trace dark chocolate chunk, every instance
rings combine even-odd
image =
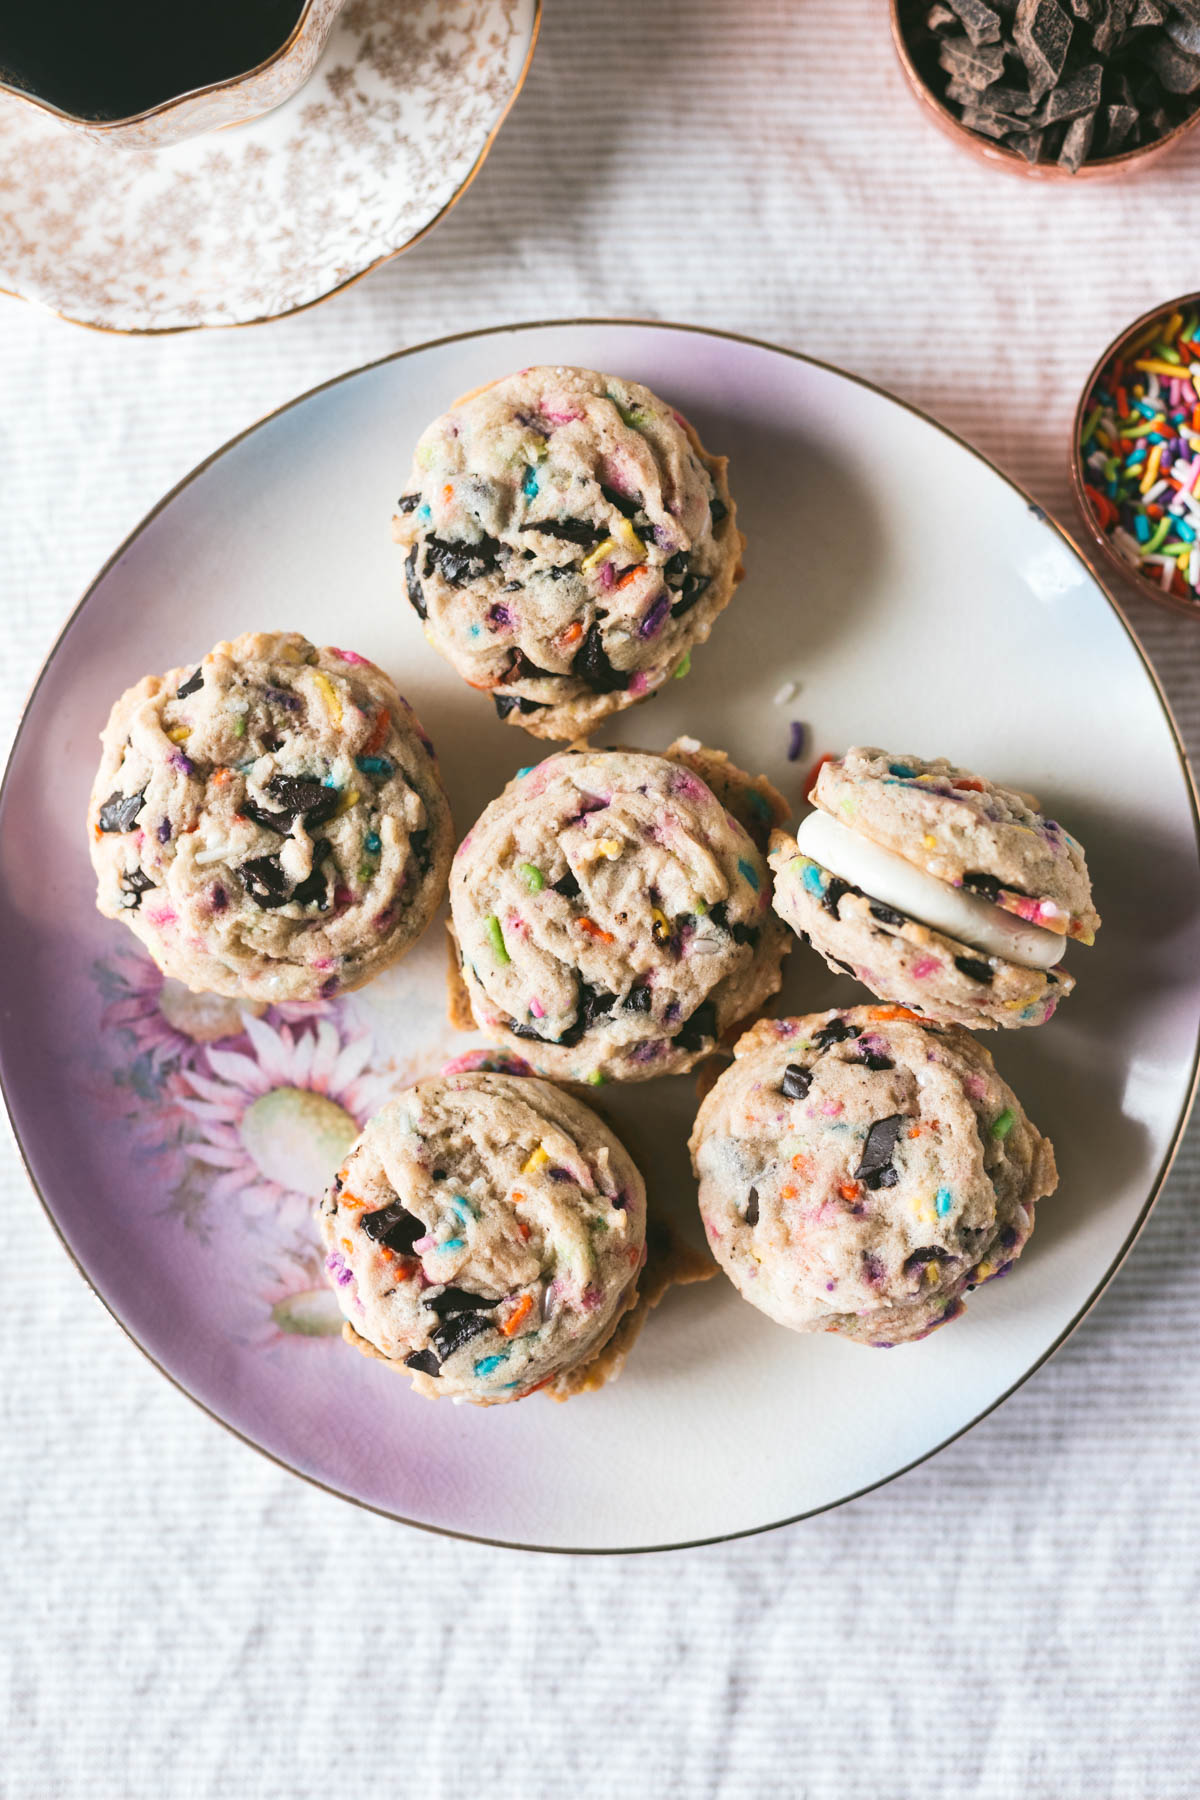
[[[938,0],[925,15],[925,29],[932,35],[939,37],[960,30],[960,22],[957,16],[943,0]]]
[[[700,1051],[717,1036],[716,1010],[713,1000],[706,1000],[697,1007],[674,1035],[672,1042],[687,1051]]]
[[[267,784],[266,792],[274,804],[270,809],[261,807],[250,798],[243,799],[241,812],[261,825],[282,835],[288,834],[297,818],[303,818],[309,827],[323,823],[337,811],[342,799],[341,792],[316,780],[289,776],[280,773],[273,776]]]
[[[1127,147],[1139,117],[1136,107],[1120,104],[1112,104],[1105,109],[1105,126],[1103,149],[1105,157],[1119,154]]]
[[[177,698],[184,698],[200,690],[203,685],[203,666],[198,666],[191,676],[177,689]]]
[[[965,39],[944,38],[939,41],[938,62],[947,73],[979,94],[1002,77],[1004,72],[1004,50],[1000,44],[975,46]]]
[[[813,1078],[811,1072],[796,1064],[788,1064],[785,1069],[781,1084],[781,1091],[784,1097],[791,1099],[802,1099],[808,1094]]]
[[[708,917],[719,929],[727,932],[737,945],[756,945],[761,934],[759,929],[738,921],[729,922],[727,903],[721,902],[710,908]]]
[[[1153,37],[1142,47],[1140,53],[1168,92],[1177,95],[1190,95],[1200,90],[1200,57],[1182,49],[1173,41],[1165,37]]]
[[[521,532],[537,531],[543,535],[584,547],[591,547],[607,535],[605,528],[584,520],[554,520],[529,521],[518,527]]]
[[[969,871],[963,875],[961,884],[964,890],[984,898],[997,904],[1004,885],[998,878],[980,871]]]
[[[404,1359],[405,1365],[435,1378],[440,1377],[440,1367],[437,1356],[433,1350],[427,1349],[409,1354]]]
[[[601,492],[606,502],[628,519],[632,519],[642,509],[643,503],[641,498],[622,494],[610,486],[601,484]]]
[[[409,833],[409,849],[416,862],[419,872],[423,874],[428,872],[431,861],[428,845],[429,833],[428,828],[419,828]]]
[[[644,984],[637,984],[630,989],[622,1003],[624,1009],[648,1013],[652,1011],[653,997],[651,988]]]
[[[892,908],[881,903],[872,902],[869,909],[872,916],[880,922],[897,927],[903,927],[908,921],[903,914]]]
[[[983,0],[946,0],[948,4],[958,16],[972,43],[977,46],[997,42],[1001,39],[1001,22],[999,14]]]
[[[495,569],[505,547],[497,540],[485,535],[477,543],[451,542],[432,536],[426,540],[427,568],[436,568],[450,586],[460,586],[479,579]]]
[[[418,561],[420,553],[420,543],[413,545],[405,560],[405,574],[407,595],[411,605],[422,620],[427,619],[427,607],[418,571]]]
[[[905,1122],[905,1115],[895,1114],[874,1122],[869,1129],[859,1165],[855,1172],[855,1178],[870,1183],[870,1178],[877,1176],[891,1165],[900,1131]]]
[[[546,679],[556,679],[554,673],[535,664],[519,649],[514,651],[509,667],[504,678],[506,682],[515,682],[519,680]]]
[[[627,688],[630,677],[629,673],[615,669],[606,653],[599,624],[594,622],[589,628],[572,662],[572,672],[596,693],[620,692]]]
[[[419,493],[411,493],[400,496],[397,503],[398,512],[409,513],[415,510],[420,503],[421,497]]]
[[[120,904],[124,910],[135,910],[140,906],[142,895],[156,885],[141,869],[136,869],[122,876],[120,885],[121,895]]]
[[[689,567],[689,558],[686,552],[680,551],[673,554],[663,566],[663,574],[669,586],[675,588],[681,588]]]
[[[536,701],[520,696],[497,693],[493,695],[494,708],[501,719],[507,718],[515,709],[523,714],[527,714],[544,707],[548,703]]]
[[[564,875],[556,882],[551,884],[554,891],[569,899],[578,897],[580,891],[580,886],[572,871],[568,869]]]
[[[326,909],[328,902],[327,884],[322,865],[326,857],[332,850],[328,840],[322,839],[315,842],[313,848],[313,864],[310,874],[294,888],[289,898],[294,903],[302,905],[316,904],[321,912]]]
[[[462,1312],[444,1320],[431,1335],[431,1343],[443,1364],[458,1350],[477,1336],[494,1329],[493,1321],[474,1312]]]
[[[406,1209],[402,1201],[398,1198],[383,1208],[361,1215],[358,1226],[374,1241],[402,1256],[412,1256],[414,1243],[425,1235],[428,1229],[422,1221]]]
[[[710,501],[710,514],[711,522],[715,526],[728,516],[729,508],[719,497],[715,496]]]
[[[836,919],[838,915],[838,906],[841,898],[846,894],[854,891],[852,885],[838,877],[832,876],[822,892],[821,906]]]
[[[289,880],[280,863],[278,856],[269,855],[246,862],[240,867],[239,874],[250,898],[264,910],[272,910],[286,903],[289,898]]]
[[[868,1174],[862,1178],[865,1186],[872,1191],[897,1185],[899,1178],[898,1173],[893,1165],[889,1165]]]
[[[966,957],[955,957],[954,962],[956,968],[965,975],[976,982],[989,985],[993,982],[995,972],[990,963],[981,959]]]
[[[1096,113],[1094,111],[1074,119],[1066,131],[1058,158],[1058,163],[1072,173],[1076,173],[1088,155],[1094,132]]]
[[[530,1023],[509,1018],[504,1023],[504,1028],[511,1033],[519,1038],[541,1042],[547,1041],[534,1025]]]
[[[442,1317],[471,1311],[492,1310],[500,1304],[500,1297],[489,1299],[455,1286],[447,1286],[435,1295],[422,1297],[421,1305]]]
[[[841,1017],[834,1017],[814,1035],[814,1043],[821,1049],[828,1049],[832,1044],[857,1038],[861,1035],[861,1028],[850,1025]]]
[[[1056,87],[1047,97],[1040,116],[1040,123],[1047,124],[1074,118],[1084,113],[1094,113],[1100,104],[1103,67],[1099,62],[1090,62],[1078,69]]]
[[[756,1186],[751,1186],[748,1193],[744,1217],[746,1223],[752,1227],[757,1224],[759,1217],[759,1195]]]
[[[871,1050],[863,1048],[857,1060],[864,1066],[874,1072],[880,1072],[892,1070],[895,1066],[893,1061],[886,1056]]]
[[[1012,31],[1014,44],[1028,71],[1030,90],[1035,99],[1047,93],[1058,81],[1063,69],[1072,35],[1072,21],[1057,0],[1019,0]]]
[[[125,833],[133,828],[145,800],[145,789],[131,796],[124,796],[115,791],[100,808],[98,820],[101,833]]]
[[[609,1015],[616,1004],[616,997],[611,993],[596,989],[581,979],[576,1004],[576,1017],[573,1023],[556,1041],[563,1047],[574,1048],[598,1018]]]
[[[690,572],[685,575],[679,599],[673,603],[670,610],[673,618],[679,617],[691,610],[711,584],[711,576],[698,576]]]

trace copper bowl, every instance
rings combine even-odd
[[[1200,123],[1200,107],[1159,139],[1111,157],[1085,160],[1075,174],[1055,163],[1030,163],[1016,151],[983,137],[961,122],[935,94],[918,69],[900,24],[900,0],[889,0],[893,43],[910,89],[921,105],[925,117],[950,139],[982,161],[1021,176],[1042,181],[1068,181],[1112,177],[1141,168],[1167,154],[1184,134]]]
[[[1168,320],[1174,313],[1200,311],[1200,292],[1193,292],[1157,306],[1140,316],[1108,346],[1091,370],[1082,390],[1073,421],[1070,455],[1070,471],[1073,494],[1090,538],[1109,565],[1146,598],[1177,612],[1200,619],[1200,600],[1191,600],[1166,591],[1159,584],[1126,560],[1114,546],[1095,514],[1085,492],[1087,476],[1082,457],[1082,435],[1090,396],[1103,371],[1155,323]]]
[[[246,122],[282,104],[309,79],[344,0],[305,0],[287,39],[256,67],[181,94],[171,96],[131,116],[112,119],[89,118],[67,111],[34,93],[0,78],[0,96],[35,108],[70,128],[98,141],[141,149],[162,147],[212,129]]]

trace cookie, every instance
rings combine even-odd
[[[348,1323],[346,1335],[409,1375],[419,1393],[485,1405],[512,1401],[565,1379],[599,1356],[637,1300],[638,1277],[645,1258],[645,1189],[639,1171],[609,1128],[580,1101],[537,1079],[478,1072],[422,1081],[402,1093],[369,1122],[317,1208],[329,1277]]]
[[[750,779],[720,754],[680,739],[664,756],[626,749],[561,751],[521,774],[489,805],[460,845],[451,872],[452,922],[467,1000],[479,1029],[525,1058],[538,1073],[571,1081],[642,1080],[691,1068],[731,1028],[755,1013],[778,987],[789,934],[770,909],[770,878],[763,849],[769,827],[787,808],[764,778]]]
[[[708,455],[689,423],[642,384],[584,369],[537,367],[503,378],[465,397],[423,432],[392,531],[405,553],[406,591],[429,640],[470,685],[491,694],[499,716],[541,738],[568,740],[583,735],[609,715],[646,697],[684,668],[693,646],[704,642],[740,578],[742,546],[722,459]]]
[[[453,825],[432,750],[413,712],[384,673],[354,652],[315,648],[296,633],[256,633],[218,644],[202,662],[141,680],[115,703],[102,736],[103,751],[87,819],[100,911],[129,925],[164,973],[191,988],[255,1002],[305,1001],[360,985],[406,951],[426,928],[444,893],[453,843]]]
[[[1031,796],[999,786],[954,765],[860,748],[822,765],[811,798],[817,807],[793,837],[780,831],[770,843],[777,912],[836,969],[852,974],[879,997],[904,1004],[932,1020],[980,1028],[1043,1024],[1076,984],[1059,965],[1068,937],[1090,944],[1099,925],[1082,846],[1056,821],[1044,818]]]
[[[1010,1270],[1033,1230],[1036,1202],[1052,1193],[1058,1182],[1052,1145],[1036,1131],[984,1047],[958,1026],[932,1026],[900,1007],[864,1007],[758,1024],[736,1044],[735,1059],[700,1106],[690,1143],[703,1221],[712,1251],[743,1297],[781,1324],[798,1331],[826,1330],[883,1348],[918,1339],[962,1313],[965,1292]]]

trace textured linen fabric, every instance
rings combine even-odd
[[[819,1519],[743,1543],[635,1559],[537,1557],[433,1538],[354,1510],[263,1461],[207,1420],[153,1371],[84,1290],[27,1188],[15,1155],[5,1155],[0,1474],[0,1794],[7,1800],[472,1796],[847,1796],[1173,1800],[1200,1792],[1194,1711],[1200,1664],[1200,1347],[1193,1320],[1200,1267],[1200,1140],[1194,1131],[1128,1265],[1061,1353],[1000,1410],[942,1455],[889,1487]],[[903,86],[880,0],[551,0],[531,77],[480,178],[438,230],[412,252],[315,312],[250,330],[142,340],[93,335],[0,299],[0,705],[7,730],[63,619],[98,566],[161,494],[226,438],[310,385],[407,343],[498,321],[607,313],[674,318],[754,333],[844,364],[932,412],[1006,466],[1070,526],[1066,444],[1077,389],[1108,338],[1146,306],[1195,287],[1200,131],[1148,174],[1125,182],[1040,186],[986,169],[932,132]],[[1192,745],[1200,750],[1200,631],[1135,599],[1128,606]],[[1126,755],[1121,725],[1095,696],[1095,757]]]

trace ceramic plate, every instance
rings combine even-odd
[[[834,1505],[922,1459],[993,1407],[1060,1342],[1112,1273],[1148,1211],[1180,1133],[1193,1084],[1200,1013],[1200,876],[1194,799],[1177,738],[1153,678],[1121,618],[1060,530],[978,455],[928,420],[846,375],[760,344],[666,326],[577,322],[503,330],[429,345],[350,375],[298,400],[216,454],[157,509],[103,572],[61,637],[27,709],[0,802],[0,941],[15,948],[0,1029],[0,1069],[30,1172],[70,1252],[123,1327],[185,1391],[260,1449],[336,1492],[414,1523],[515,1545],[596,1550],[665,1546],[744,1533]],[[129,935],[96,915],[82,819],[109,701],[139,675],[196,659],[221,636],[284,626],[363,652],[397,675],[439,748],[460,832],[539,745],[506,725],[428,649],[408,603],[388,521],[419,429],[462,391],[534,361],[586,364],[645,380],[695,419],[707,445],[726,451],[749,542],[747,580],[685,680],[621,720],[621,739],[660,749],[680,732],[702,736],[801,799],[802,768],[786,760],[792,719],[806,723],[812,752],[862,741],[952,758],[1037,792],[1086,842],[1104,926],[1094,949],[1067,952],[1080,987],[1049,1027],[990,1036],[1000,1069],[1056,1144],[1062,1179],[1017,1270],[973,1296],[965,1320],[889,1355],[830,1337],[791,1335],[745,1304],[723,1278],[667,1295],[617,1384],[596,1395],[482,1411],[418,1399],[394,1373],[343,1346],[315,1247],[310,1198],[330,1174],[325,1098],[359,1122],[392,1090],[477,1046],[446,1025],[442,931],[360,994],[249,1020],[166,987]],[[702,1242],[684,1145],[696,1101],[690,1078],[603,1091],[602,1102],[648,1175],[654,1203]],[[853,1003],[864,995],[797,946],[783,996],[790,1010]]]
[[[412,244],[452,205],[473,178],[525,77],[537,35],[541,0],[352,0],[337,20],[311,80],[284,105],[256,120],[154,151],[93,142],[22,100],[0,95],[0,153],[5,201],[0,211],[0,290],[37,302],[78,323],[125,333],[251,323],[294,311],[330,294]]]

